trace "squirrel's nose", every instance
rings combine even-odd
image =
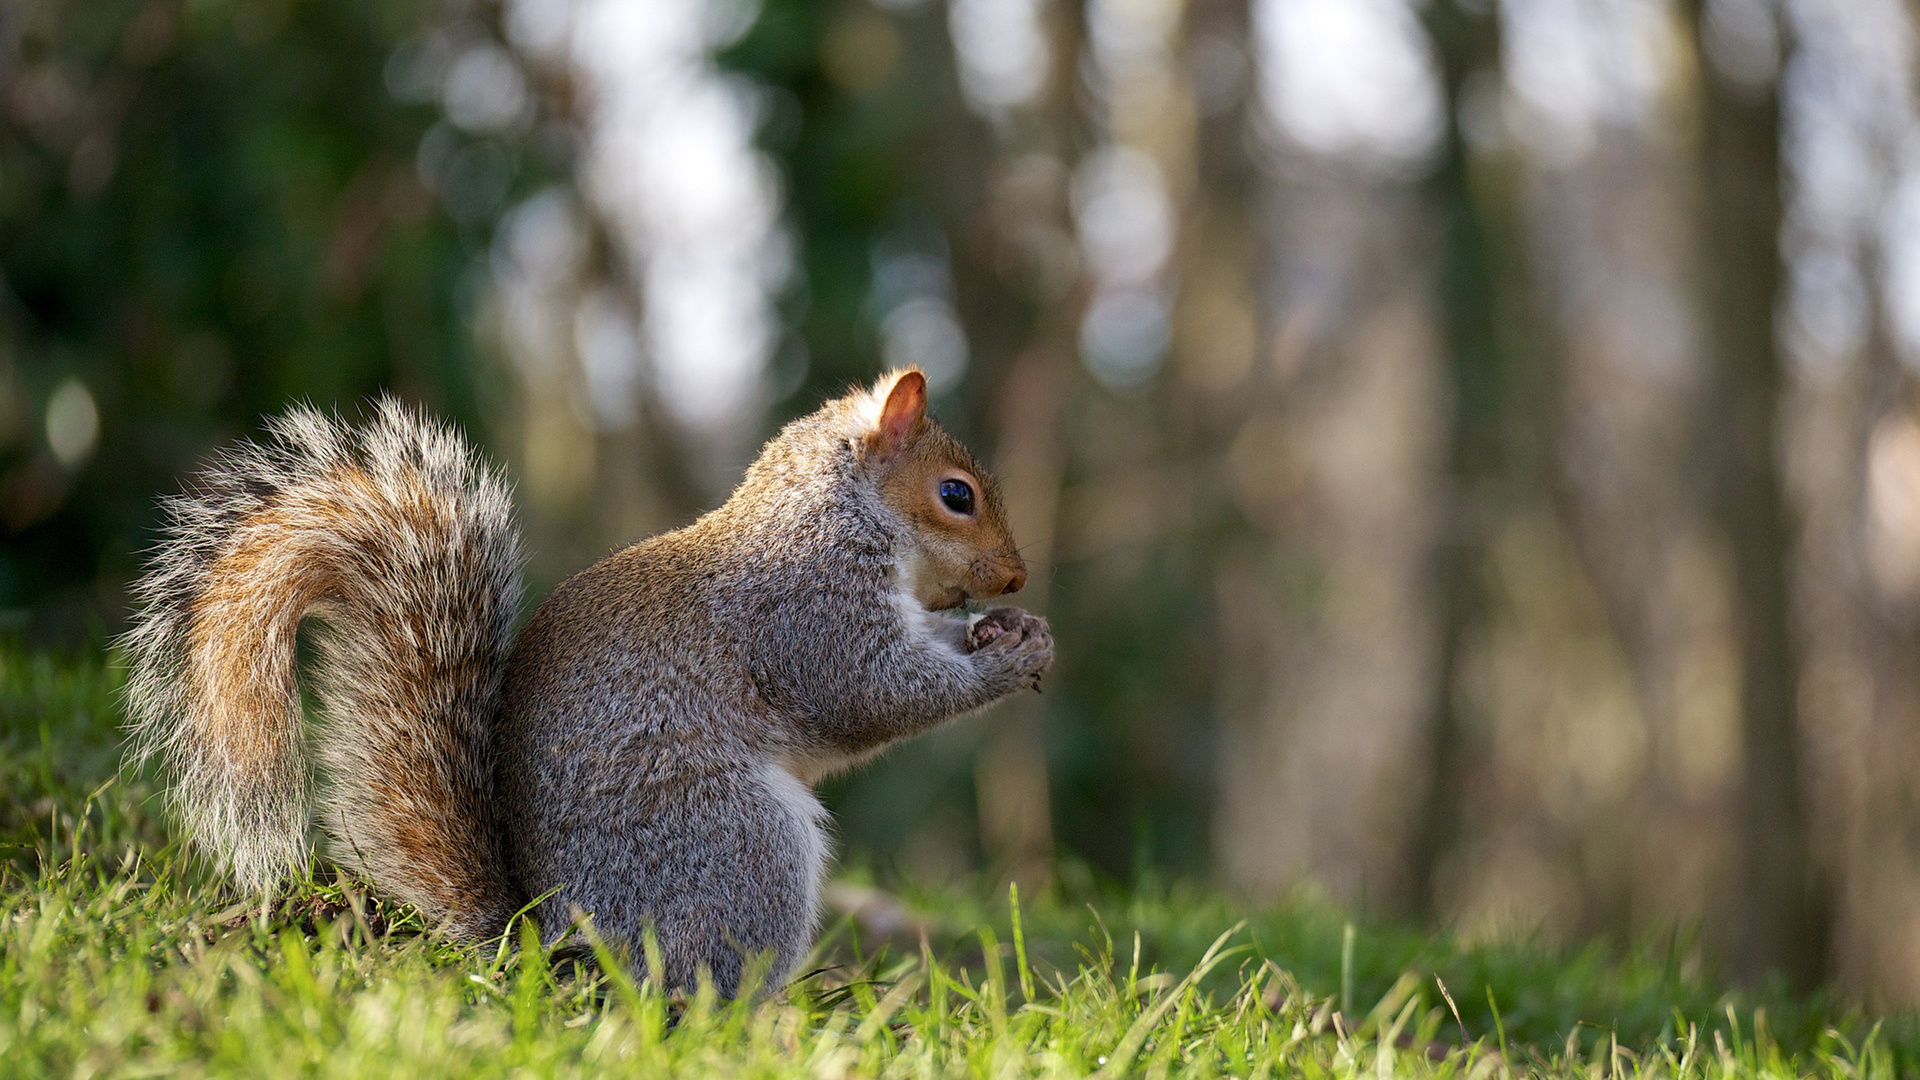
[[[1022,566],[1013,570],[1005,586],[1001,592],[1001,596],[1017,592],[1027,583],[1027,570]]]

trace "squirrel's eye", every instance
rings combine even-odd
[[[939,488],[939,496],[943,504],[950,510],[958,514],[970,516],[975,512],[973,489],[964,481],[953,479],[941,481]]]

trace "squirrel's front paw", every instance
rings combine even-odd
[[[1004,664],[1009,670],[1017,686],[1038,689],[1040,676],[1053,661],[1053,640],[1046,619],[1015,608],[1003,607],[989,610],[969,626],[967,639],[969,648],[984,659]]]

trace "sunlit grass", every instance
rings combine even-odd
[[[1571,953],[1528,943],[1472,947],[1394,926],[1351,927],[1332,907],[1304,900],[1252,913],[1214,890],[1140,883],[1126,889],[1070,867],[1053,887],[1025,899],[984,887],[908,893],[888,917],[833,922],[804,978],[738,1002],[661,996],[644,976],[645,958],[583,969],[532,947],[457,948],[431,938],[407,912],[380,904],[327,872],[264,912],[238,899],[164,839],[149,785],[116,775],[114,673],[98,660],[55,661],[0,653],[0,860],[0,1075],[449,1076],[1023,1077],[1028,1076],[1436,1077],[1849,1077],[1914,1074],[1914,1024],[1904,1016],[1882,1023],[1819,1000],[1721,993],[1682,940],[1640,949],[1593,947]]]

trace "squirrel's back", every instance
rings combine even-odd
[[[187,831],[245,886],[263,890],[307,865],[309,820],[316,800],[334,857],[469,940],[497,934],[518,901],[501,868],[492,796],[491,728],[519,595],[520,547],[507,486],[452,430],[383,399],[372,422],[358,431],[309,409],[297,409],[271,423],[267,440],[226,452],[165,507],[165,526],[148,572],[135,586],[142,607],[124,641],[131,660],[128,697],[137,755],[160,757],[173,777],[173,803]],[[306,617],[316,617],[314,681],[323,716],[310,734],[305,727],[297,674],[296,635]],[[310,751],[322,767],[317,794]]]

